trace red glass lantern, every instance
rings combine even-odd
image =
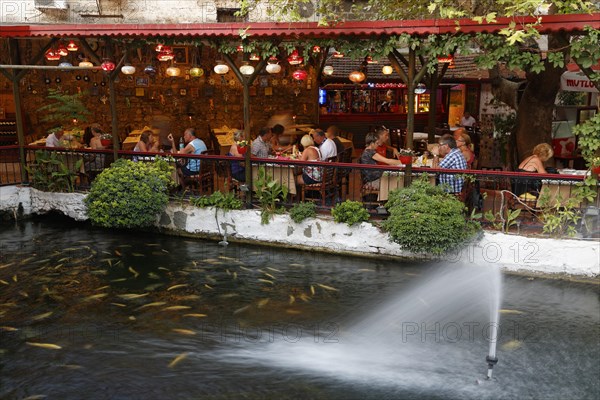
[[[67,56],[69,53],[67,47],[66,48],[63,44],[59,44],[56,50],[57,53],[61,56]]]
[[[102,63],[101,65],[101,69],[106,72],[110,72],[114,70],[116,66],[116,65],[113,61],[109,59],[105,59]]]
[[[377,64],[378,62],[378,60],[375,60],[371,57],[373,56],[369,56],[365,57],[365,60],[367,64]]]
[[[439,56],[437,57],[438,63],[449,63],[449,64],[453,63],[454,59],[454,56],[450,54],[451,55]]]
[[[237,47],[237,51],[239,52],[243,52],[244,50],[244,49],[243,45],[238,45]]]
[[[158,53],[157,58],[160,61],[170,61],[174,59],[174,54],[172,50],[169,46],[163,46],[162,50]]]
[[[72,40],[68,43],[67,48],[67,50],[71,52],[79,51],[78,50],[79,48],[77,44]]]
[[[316,54],[316,53],[320,53],[321,51],[321,50],[320,46],[316,45],[314,47],[313,45],[312,52]]]
[[[343,58],[344,56],[344,54],[336,51],[335,53],[334,51],[333,57],[336,58]]]
[[[155,46],[155,51],[157,52],[161,52],[165,46],[162,44],[160,43]]]
[[[294,50],[290,55],[287,60],[290,65],[297,65],[302,64],[304,60],[302,56],[300,56],[297,50]]]
[[[297,69],[299,70],[294,71],[292,75],[292,76],[295,80],[302,81],[306,79],[308,75],[308,74],[305,70],[301,69]]]
[[[52,49],[49,49],[45,54],[45,58],[49,61],[56,61],[60,60],[61,56]]]

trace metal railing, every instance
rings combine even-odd
[[[189,155],[119,151],[119,157],[145,162],[151,161],[157,156],[172,156],[174,167],[196,159],[200,160],[200,169],[197,174],[182,178],[173,174],[177,185],[173,191],[192,196],[208,195],[215,191],[234,192],[242,198],[254,202],[258,169],[262,166],[270,178],[288,187],[287,206],[300,201],[314,201],[322,209],[330,208],[340,202],[347,200],[362,201],[368,209],[384,205],[391,191],[404,185],[406,168],[367,164],[328,162],[312,162],[282,159],[252,159],[252,186],[241,179],[244,174],[232,174],[232,164],[236,170],[243,166],[244,160],[235,157],[206,155]],[[412,168],[412,180],[425,173],[431,184],[439,183],[440,174],[464,180],[463,193],[456,193],[470,208],[483,213],[490,211],[495,214],[511,207],[522,207],[535,210],[540,208],[540,193],[548,190],[552,199],[557,201],[571,196],[577,184],[583,180],[585,176],[477,170],[449,170],[426,168]],[[62,155],[61,159],[72,173],[76,175],[75,190],[86,191],[99,173],[113,162],[113,150],[93,150],[87,149],[75,150],[25,146],[26,166],[35,163],[36,151],[41,150]],[[0,185],[29,184],[30,177],[25,170],[25,180],[21,179],[21,169],[18,146],[0,147]],[[298,185],[298,176],[308,168],[317,168],[326,184]],[[370,172],[382,175],[374,184],[365,183],[364,177]],[[596,196],[593,204],[581,203],[581,207],[600,206],[600,196]]]

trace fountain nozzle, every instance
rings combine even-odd
[[[498,358],[496,357],[492,357],[488,355],[487,357],[486,355],[486,362],[488,363],[488,367],[487,378],[488,380],[492,378],[492,372],[494,365],[496,365],[498,362]]]

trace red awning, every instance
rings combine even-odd
[[[454,20],[446,19],[375,21],[354,21],[341,23],[330,26],[320,26],[315,22],[292,22],[288,23],[254,22],[187,24],[71,24],[15,25],[1,24],[0,29],[0,37],[22,38],[31,37],[90,37],[101,36],[146,37],[158,36],[169,37],[226,37],[239,38],[239,30],[246,30],[247,34],[256,37],[315,38],[346,36],[372,37],[404,34],[419,35],[456,33],[456,25]],[[594,14],[577,14],[544,16],[542,25],[538,29],[542,34],[556,31],[581,32],[586,25],[600,30],[600,13]],[[523,17],[521,18],[499,18],[497,22],[479,24],[469,19],[460,20],[461,33],[496,32],[506,27],[509,22],[514,21],[519,25],[533,23],[535,18]]]

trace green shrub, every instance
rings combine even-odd
[[[153,162],[135,162],[128,160],[120,159],[107,168],[94,180],[89,194],[85,200],[88,210],[88,215],[93,224],[105,227],[130,228],[150,226],[154,223],[158,214],[164,210],[168,202],[167,189],[174,183],[171,178],[173,167],[164,160],[158,159]]]
[[[482,229],[478,222],[466,219],[464,204],[452,195],[444,192],[442,188],[430,185],[426,179],[421,178],[413,182],[410,187],[391,191],[386,207],[390,215],[383,223],[383,228],[388,231],[392,240],[407,250],[416,253],[424,253],[441,254],[449,250],[456,248],[478,233]]]
[[[219,208],[225,210],[238,210],[243,208],[243,203],[240,199],[236,198],[234,194],[230,193],[224,194],[218,191],[217,191],[208,196],[203,196],[191,199],[190,201],[192,205],[203,208],[206,207],[214,207]]]
[[[350,226],[365,221],[369,220],[369,214],[362,203],[357,201],[346,200],[346,201],[335,206],[331,211],[335,222],[342,223],[346,223]]]
[[[289,211],[290,217],[295,223],[299,223],[308,218],[312,218],[316,216],[316,207],[314,203],[310,202],[301,202],[295,204]]]

